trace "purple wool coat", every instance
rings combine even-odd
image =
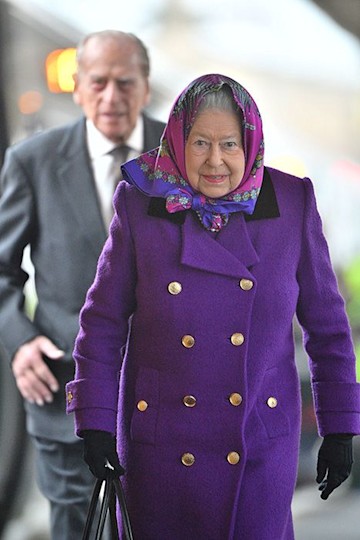
[[[81,314],[81,327],[75,347],[76,378],[68,384],[68,412],[75,412],[77,434],[86,429],[99,429],[116,433],[119,458],[126,470],[124,481],[135,540],[293,540],[291,503],[297,475],[301,409],[299,379],[294,359],[293,320],[295,314],[304,330],[305,345],[310,361],[311,378],[319,433],[360,433],[360,392],[355,377],[355,361],[348,322],[331,265],[310,179],[299,179],[276,170],[267,169],[254,215],[247,218],[241,213],[231,215],[228,225],[216,235],[203,229],[193,211],[166,214],[163,199],[150,199],[122,181],[114,198],[116,212],[107,241],[99,261],[97,274]]]

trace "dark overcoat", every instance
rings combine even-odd
[[[247,218],[241,213],[231,215],[228,225],[215,235],[202,227],[193,211],[167,215],[162,199],[150,199],[123,181],[114,198],[116,213],[98,267],[98,271],[81,316],[81,328],[75,348],[76,380],[68,384],[68,410],[76,413],[76,430],[97,429],[117,432],[118,453],[126,471],[125,484],[135,540],[289,540],[293,538],[291,503],[297,475],[301,409],[299,379],[294,358],[293,321],[295,314],[304,330],[306,350],[308,354],[319,433],[360,432],[359,386],[355,381],[355,365],[349,327],[330,261],[311,182],[268,168],[254,214]]]

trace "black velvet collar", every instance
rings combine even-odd
[[[271,178],[267,168],[265,167],[264,172],[264,176],[259,196],[256,203],[255,209],[252,215],[244,215],[246,221],[266,219],[279,217],[280,215],[279,209],[275,192]],[[184,223],[187,211],[181,211],[171,214],[166,209],[164,198],[152,197],[149,202],[148,213],[149,216],[164,218],[176,224],[182,224]]]

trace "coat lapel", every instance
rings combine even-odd
[[[229,223],[216,237],[204,229],[197,220],[194,214],[189,212],[182,228],[182,247],[181,260],[182,264],[210,272],[236,277],[245,276],[249,275],[248,269],[257,263],[259,259],[247,233],[245,221],[242,214],[233,215]]]
[[[144,146],[143,151],[145,152],[157,147],[160,143],[160,139],[166,124],[163,123],[148,117],[146,114],[143,114],[144,128]]]
[[[275,218],[280,217],[280,213],[275,191],[269,171],[265,166],[264,172],[264,176],[263,181],[259,195],[253,214],[249,215],[245,215],[245,220],[250,221]]]
[[[106,238],[106,231],[103,222],[100,210],[94,181],[85,143],[85,122],[82,120],[75,124],[63,139],[59,146],[56,158],[58,162],[57,170],[58,174],[58,179],[63,190],[64,198],[67,202],[69,210],[75,214],[79,227],[82,231],[84,236],[89,242],[97,257],[100,252]]]
[[[203,270],[230,276],[249,275],[249,269],[260,261],[248,233],[247,221],[277,218],[280,214],[275,191],[268,171],[265,167],[263,185],[253,214],[249,216],[239,212],[230,216],[229,224],[225,227],[215,236],[207,231],[201,226],[194,213],[190,211],[179,212],[172,214],[168,213],[165,206],[165,200],[161,198],[151,198],[148,210],[149,215],[166,219],[177,225],[182,225],[182,247],[181,262],[186,265]]]

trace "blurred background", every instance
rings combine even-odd
[[[166,121],[173,100],[192,79],[204,73],[219,72],[235,78],[248,89],[259,106],[264,123],[266,164],[300,176],[308,176],[313,180],[328,242],[341,288],[347,303],[358,359],[358,377],[360,381],[360,0],[134,0],[130,2],[83,0],[0,0],[0,166],[7,146],[40,130],[67,122],[81,114],[72,99],[71,74],[74,64],[74,48],[84,33],[109,28],[135,32],[148,46],[152,63],[152,101],[149,108],[152,115]],[[0,361],[0,539],[5,540],[48,540],[48,507],[35,487],[32,465],[32,451],[25,433],[23,409],[8,365]],[[355,445],[356,462],[350,483],[326,503],[320,501],[314,481],[318,441],[310,393],[306,356],[302,353],[301,333],[295,322],[298,363],[302,381],[303,399],[303,425],[298,483],[293,506],[297,539],[334,539],[340,536],[349,540],[360,537],[356,526],[360,492],[360,449]],[[30,302],[32,293],[30,283],[28,291]]]

